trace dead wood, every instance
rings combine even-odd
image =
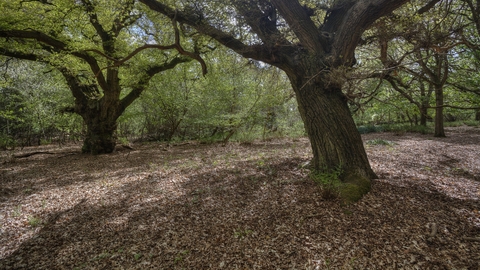
[[[13,157],[18,159],[23,158],[29,157],[34,155],[45,154],[52,155],[56,153],[41,151],[36,151],[38,152],[34,152],[23,154],[17,155],[13,155]]]

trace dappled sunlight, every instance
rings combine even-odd
[[[91,157],[77,153],[65,156],[61,150],[43,158],[39,155],[20,159],[15,163],[6,163],[2,169],[9,172],[2,185],[10,190],[0,203],[2,219],[1,239],[4,244],[0,252],[3,264],[30,267],[102,268],[119,266],[136,269],[155,268],[213,268],[230,265],[259,266],[258,262],[312,269],[328,263],[338,268],[347,267],[353,260],[360,268],[413,260],[427,264],[426,258],[457,258],[449,261],[436,261],[446,266],[469,265],[464,259],[480,250],[479,243],[461,239],[473,239],[480,232],[478,209],[478,173],[468,164],[477,164],[470,155],[479,144],[458,145],[446,139],[436,141],[414,134],[407,138],[382,133],[365,135],[364,141],[378,138],[396,142],[391,146],[369,145],[367,151],[373,167],[381,179],[374,181],[372,191],[356,204],[348,205],[322,199],[321,188],[308,178],[309,171],[301,166],[311,158],[308,139],[256,142],[246,145],[236,143],[203,145],[193,142],[185,145],[171,146],[167,149],[161,144],[135,145],[131,151]],[[448,145],[448,157],[462,160],[463,172],[452,172],[451,162],[444,165],[442,152]],[[437,242],[446,247],[441,255],[429,247]],[[433,227],[439,229],[434,238],[429,236]],[[465,240],[472,244],[467,250],[464,245]]]

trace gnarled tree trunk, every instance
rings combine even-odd
[[[338,169],[342,172],[340,177],[349,189],[348,194],[344,194],[348,200],[355,201],[370,190],[370,179],[377,178],[370,165],[364,147],[363,142],[354,122],[353,118],[347,104],[347,100],[340,87],[330,84],[328,76],[320,78],[314,83],[310,82],[308,76],[304,75],[290,76],[295,93],[298,105],[311,145],[313,153],[313,159],[312,163],[313,167],[316,171],[330,171],[334,168]]]
[[[209,36],[243,56],[261,61],[277,67],[286,72],[294,89],[302,118],[311,142],[314,159],[313,164],[316,170],[330,171],[338,168],[343,172],[340,177],[344,184],[343,190],[356,194],[355,198],[347,198],[353,201],[357,200],[370,189],[370,181],[375,175],[369,164],[363,144],[347,105],[347,100],[341,91],[342,82],[331,83],[331,70],[351,67],[355,62],[355,50],[364,31],[379,18],[390,13],[409,0],[340,0],[332,2],[321,25],[311,18],[315,14],[314,10],[305,7],[303,1],[295,0],[245,1],[244,0],[226,1],[240,16],[239,27],[230,29],[203,18],[214,17],[207,9],[186,8],[181,11],[158,0],[139,0],[150,8],[182,23],[190,25],[201,33]],[[238,39],[244,36],[244,23],[249,26],[252,40]],[[239,28],[243,34],[235,33]],[[296,35],[293,43],[291,34]]]
[[[116,121],[118,117],[113,116],[109,117],[102,117],[101,113],[95,113],[96,110],[86,114],[89,116],[84,116],[82,115],[87,127],[87,133],[83,143],[82,152],[90,154],[101,154],[110,153],[114,151],[116,144],[116,139],[115,134],[117,127],[117,123]]]

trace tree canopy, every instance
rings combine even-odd
[[[88,128],[88,133],[84,143],[83,151],[89,153],[107,153],[113,151],[115,144],[113,134],[116,129],[116,120],[134,100],[138,98],[154,75],[194,59],[201,63],[205,73],[207,68],[199,55],[194,40],[189,40],[192,51],[187,51],[181,43],[181,33],[175,20],[163,19],[156,15],[150,15],[133,0],[117,1],[97,1],[85,0],[72,2],[60,0],[56,1],[10,1],[1,3],[2,10],[8,10],[7,15],[0,20],[0,55],[46,63],[58,70],[63,76],[75,100],[75,106],[69,110],[82,116]],[[164,25],[171,25],[167,29]]]

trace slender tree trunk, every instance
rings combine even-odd
[[[320,171],[331,171],[338,168],[342,171],[340,178],[345,183],[351,187],[355,186],[356,198],[351,200],[358,200],[364,194],[370,190],[370,180],[377,177],[371,168],[367,157],[361,137],[357,129],[352,116],[348,107],[346,98],[339,87],[331,86],[324,81],[319,83],[309,83],[306,77],[294,77],[290,76],[296,95],[300,113],[304,122],[305,127],[310,140],[313,153],[313,159],[312,164],[315,170]]]
[[[476,121],[480,121],[480,110],[477,110],[475,115],[475,119]]]
[[[436,86],[435,89],[436,111],[435,118],[435,128],[434,137],[446,137],[444,129],[444,125],[443,106],[443,98],[444,100],[443,93],[443,87],[441,86]]]
[[[428,114],[427,108],[428,104],[426,105],[422,103],[420,109],[419,107],[420,115],[420,125],[422,126],[426,126],[427,124],[427,112]]]

